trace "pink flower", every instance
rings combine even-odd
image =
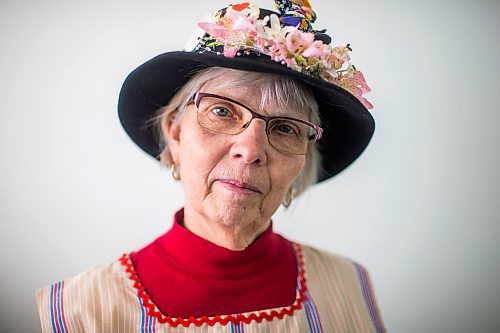
[[[332,49],[332,53],[334,56],[336,58],[342,61],[343,62],[348,62],[350,59],[349,52],[348,54],[349,49],[347,47],[343,46],[337,46]]]
[[[341,46],[339,47],[335,47],[331,50],[330,54],[328,54],[326,58],[326,62],[330,64],[331,66],[337,70],[341,68],[345,62],[349,62],[350,58],[349,53],[348,55],[348,50],[345,46]]]
[[[222,20],[226,19],[230,26],[231,25],[239,18],[243,16],[242,12],[228,9],[224,15],[224,16],[219,19]]]
[[[320,73],[320,77],[326,81],[330,82],[331,83],[337,84],[336,80],[337,76],[333,76],[331,72],[327,71],[324,71]],[[336,72],[335,73],[336,75]]]
[[[257,32],[255,27],[254,24],[247,19],[241,16],[237,18],[237,20],[233,23],[232,28],[233,30],[238,31],[254,34]]]
[[[326,78],[332,77],[330,78],[334,79],[338,77],[338,75],[337,70],[334,68],[333,67],[329,68],[325,67],[324,71],[323,72]],[[325,79],[328,81],[330,81],[330,79]]]
[[[200,22],[199,21],[198,26],[205,31],[211,36],[216,39],[220,41],[225,41],[225,37],[227,34],[227,27],[224,26],[219,24],[206,22]]]
[[[224,56],[230,58],[234,58],[236,55],[238,51],[238,47],[229,45],[225,45],[224,48]]]
[[[373,105],[365,98],[362,95],[371,91],[370,87],[367,85],[363,75],[360,71],[355,71],[352,76],[348,75],[342,75],[337,78],[334,83],[348,91],[353,95],[368,109],[372,109]]]
[[[290,68],[296,71],[301,71],[302,67],[298,65],[295,57],[288,58],[286,57],[282,60],[285,61],[286,65]]]
[[[297,29],[287,34],[285,40],[286,46],[290,51],[295,52],[300,48],[304,49],[308,47],[312,43],[314,42],[314,34],[312,33],[308,33],[302,32]]]
[[[284,60],[284,57],[285,59],[287,53],[284,45],[279,43],[277,43],[268,48],[271,53],[270,55],[273,60],[278,61]]]
[[[321,57],[327,54],[325,50],[325,44],[321,41],[317,40],[319,41],[315,41],[302,52],[302,56],[307,57]]]
[[[259,38],[257,35],[257,37],[254,44],[255,48],[260,52],[267,54],[265,51],[266,51],[266,49],[270,47],[271,43],[269,43],[269,41],[263,38]]]
[[[362,97],[360,98],[358,98],[363,105],[368,109],[373,109],[373,104],[370,103],[372,102],[369,102],[366,98]]]
[[[254,31],[246,32],[235,30],[233,30],[222,22],[220,21],[216,23],[201,22],[197,24],[204,30],[212,37],[226,45],[235,46],[242,46],[246,44],[248,40],[253,38],[257,33]],[[245,24],[241,22],[240,27],[244,29]],[[232,54],[232,51],[227,54]]]
[[[372,90],[371,89],[367,84],[365,80],[364,76],[361,71],[356,71],[353,76],[352,81],[354,85],[358,86],[361,90],[364,95],[364,93],[368,93]]]

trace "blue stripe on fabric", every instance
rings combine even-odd
[[[60,282],[58,283],[57,284],[57,316],[60,328],[62,333],[66,333],[62,321],[61,300],[62,294],[62,283]]]
[[[320,328],[319,319],[314,306],[310,298],[309,292],[305,292],[306,300],[310,309],[311,313],[312,314],[316,330],[316,332],[320,332],[321,331]]]
[[[53,312],[54,299],[53,297],[54,285],[51,285],[50,292],[50,308],[51,320],[52,328],[54,333],[57,333],[57,331],[54,319],[54,310]]]
[[[153,333],[153,322],[155,317],[151,316],[149,318],[149,324],[148,331],[149,333]]]
[[[235,333],[235,327],[232,321],[228,323],[230,323],[230,325],[231,333]]]
[[[309,312],[310,312],[308,308],[309,308],[307,302],[303,302],[303,306],[305,311],[306,317],[310,332],[314,333],[314,329],[313,329],[311,321]]]
[[[141,333],[143,333],[145,332],[144,328],[145,320],[145,311],[142,305],[142,301],[140,297],[138,295],[138,299],[141,311],[141,323],[140,327],[141,329]]]
[[[364,270],[362,266],[354,262],[352,262],[356,270],[361,284],[363,296],[372,320],[372,323],[377,333],[383,332],[383,328],[381,324],[378,319],[377,313],[375,307],[373,303],[373,297],[370,291],[368,279]]]

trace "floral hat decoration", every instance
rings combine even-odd
[[[331,37],[323,30],[314,30],[312,25],[316,19],[316,14],[307,0],[274,0],[277,12],[261,8],[250,3],[231,5],[216,12],[211,22],[199,22],[198,26],[206,32],[199,38],[193,50],[168,52],[155,57],[135,69],[125,80],[119,97],[118,110],[121,124],[133,141],[148,154],[158,159],[160,148],[159,139],[153,128],[146,125],[157,109],[167,104],[177,91],[199,70],[210,67],[221,67],[282,75],[300,80],[311,87],[318,103],[321,122],[324,131],[321,140],[317,142],[321,158],[318,182],[328,179],[343,170],[359,156],[368,144],[374,132],[374,120],[368,110],[374,106],[363,96],[371,90],[366,83],[363,74],[350,63],[350,45],[331,46]]]

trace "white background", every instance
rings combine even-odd
[[[385,324],[391,332],[500,332],[500,254],[499,243],[500,201],[499,96],[500,78],[500,1],[364,1],[310,0],[319,17],[315,28],[327,28],[337,44],[351,43],[353,63],[363,71],[373,90],[369,97],[375,106],[376,132],[366,152],[352,167],[328,182],[313,187],[286,212],[277,212],[274,228],[290,238],[348,256],[364,264],[369,269]],[[181,49],[194,31],[196,21],[228,3],[224,1],[4,1],[0,2],[0,223],[0,331],[5,332],[39,332],[34,290],[97,264],[115,260],[124,252],[140,248],[170,227],[172,213],[182,205],[182,190],[157,163],[134,146],[119,125],[116,113],[117,94],[126,75],[138,65],[161,52]],[[257,3],[271,9],[272,1],[262,0]]]

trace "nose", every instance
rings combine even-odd
[[[267,161],[267,154],[269,145],[266,132],[266,124],[263,120],[254,118],[245,130],[239,134],[233,136],[233,141],[230,153],[232,158],[238,159],[245,164],[251,164],[264,165]]]

